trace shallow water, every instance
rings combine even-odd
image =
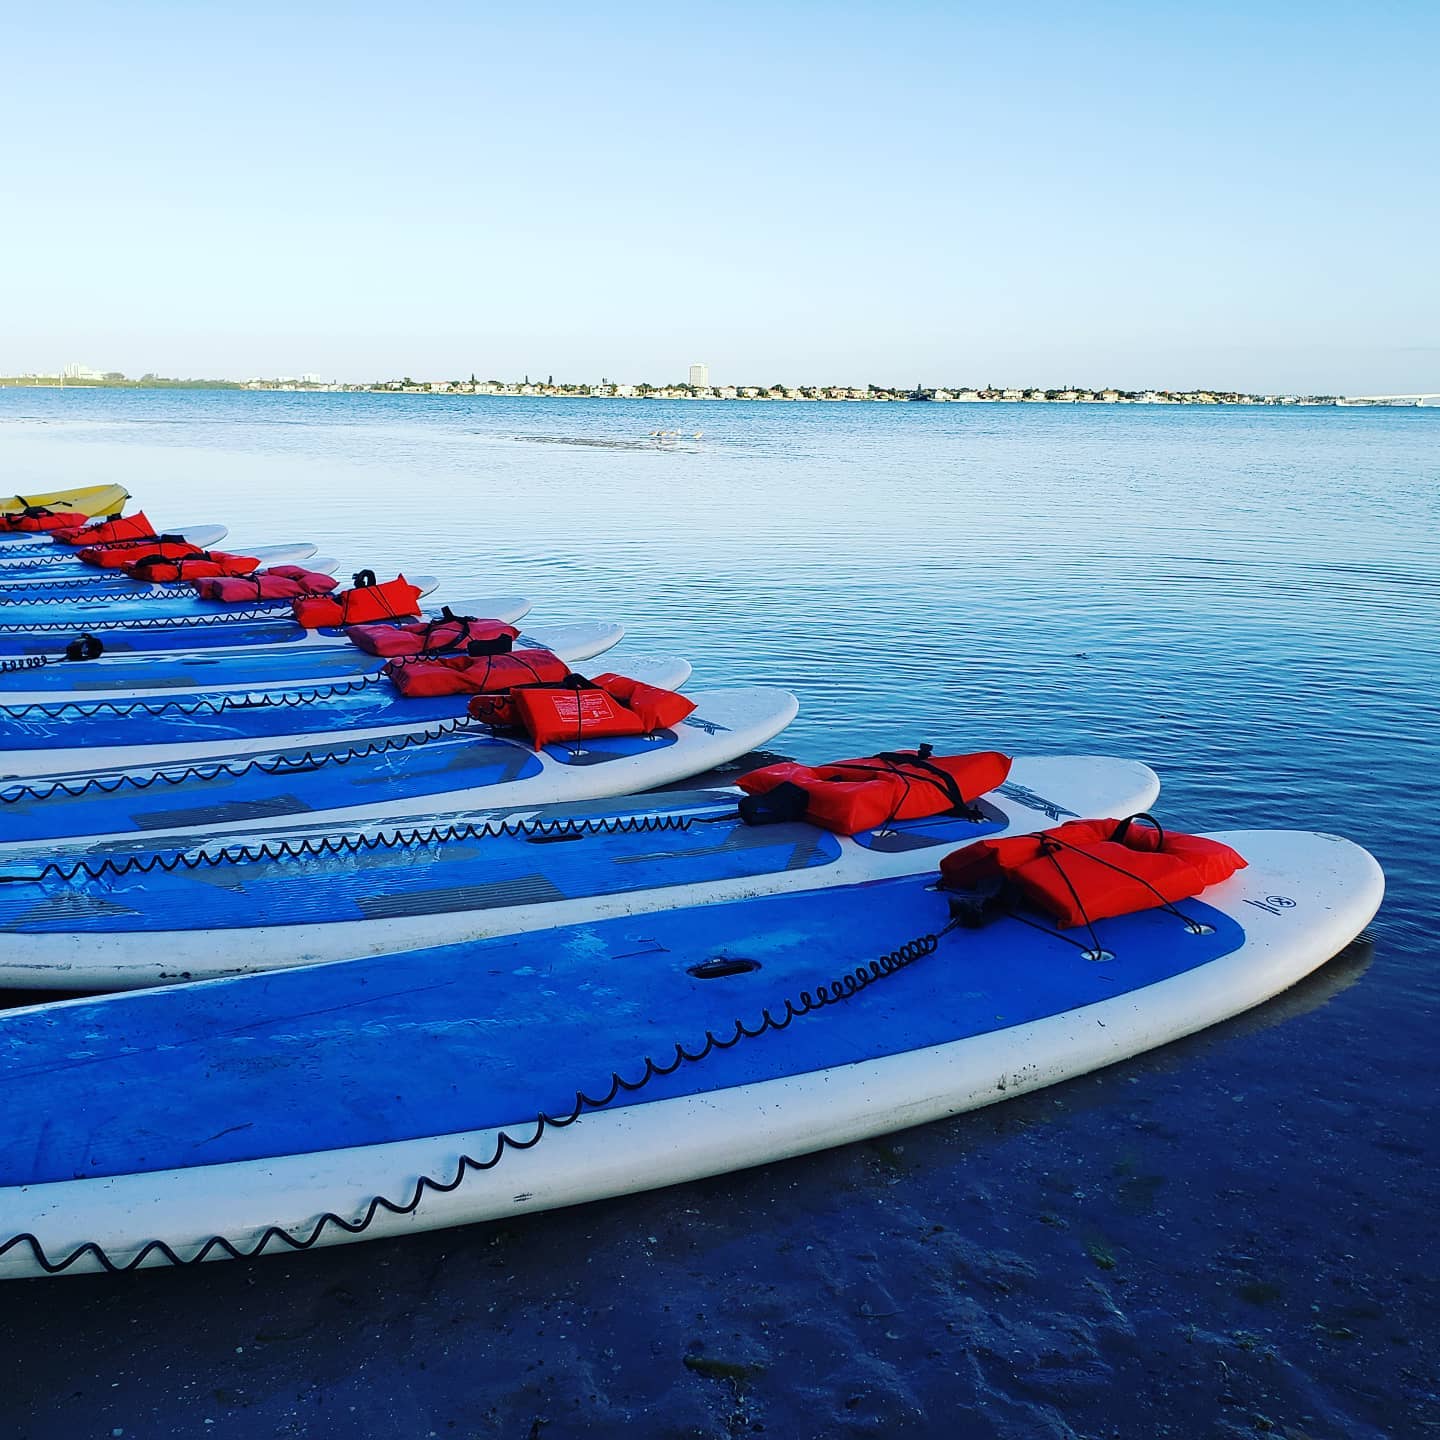
[[[826,1434],[1382,1436],[1437,1427],[1432,1096],[1436,1090],[1437,732],[1440,413],[1412,410],[749,404],[155,392],[0,391],[0,490],[122,480],[161,525],[225,520],[235,545],[314,538],[344,566],[438,574],[447,599],[518,589],[535,597],[534,620],[623,619],[628,650],[680,652],[696,664],[692,688],[747,679],[790,685],[803,704],[782,748],[810,760],[929,740],[944,748],[1124,752],[1150,761],[1164,779],[1161,815],[1190,829],[1267,824],[1332,829],[1366,843],[1386,865],[1390,895],[1366,939],[1303,986],[1243,1019],[1095,1076],[886,1140],[695,1185],[524,1221],[204,1271],[7,1287],[0,1331],[13,1363],[0,1403],[0,1432],[25,1436],[231,1434],[566,1436],[634,1428],[652,1435]]]

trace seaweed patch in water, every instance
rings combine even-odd
[[[738,1386],[748,1380],[764,1373],[766,1367],[762,1365],[726,1361],[701,1355],[687,1353],[683,1358],[684,1365],[691,1372],[706,1378],[726,1380]]]
[[[1116,1269],[1118,1263],[1114,1255],[1103,1240],[1097,1237],[1086,1242],[1086,1252],[1097,1268],[1108,1271]]]

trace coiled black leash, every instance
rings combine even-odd
[[[122,718],[138,715],[161,718],[173,715],[217,715],[236,710],[299,708],[373,688],[385,678],[382,672],[376,671],[351,681],[341,681],[306,689],[284,689],[245,691],[187,700],[177,698],[127,701],[78,700],[49,703],[35,702],[14,706],[0,704],[0,718],[19,720],[38,718],[57,720],[104,716]]]
[[[6,883],[39,883],[52,878],[67,882],[218,868],[224,866],[307,860],[424,848],[459,841],[521,838],[538,842],[578,839],[599,835],[613,836],[688,832],[706,817],[668,814],[643,816],[569,817],[553,821],[494,820],[453,823],[373,834],[346,834],[232,845],[213,850],[132,854],[68,863],[52,860],[28,875],[0,872],[0,886]]]
[[[153,601],[175,598],[196,599],[194,591],[188,583],[156,583],[149,584],[145,590],[97,593],[91,588],[88,593],[71,594],[64,597],[68,605],[82,607],[102,607],[112,605],[119,601],[144,604]],[[32,594],[17,596],[0,595],[0,608],[5,607],[44,604],[47,596]],[[72,589],[81,584],[94,585],[87,580],[82,582],[49,582],[43,587],[46,592]]]
[[[287,610],[290,600],[275,600],[266,606],[220,612],[163,616],[149,616],[109,620],[99,616],[87,617],[85,623],[94,629],[111,630],[182,630],[255,621],[293,621]],[[76,628],[72,619],[28,623],[0,622],[0,634],[40,634]]]
[[[414,748],[461,733],[480,730],[488,737],[490,728],[464,715],[453,720],[439,722],[423,730],[408,731],[347,748],[324,751],[307,750],[297,755],[258,755],[249,761],[189,765],[177,770],[165,769],[89,777],[77,783],[61,779],[43,784],[21,784],[0,790],[0,804],[15,804],[30,800],[44,801],[59,793],[74,799],[92,792],[113,793],[129,787],[143,791],[157,784],[180,785],[192,780],[209,781],[225,775],[235,779],[253,771],[269,774],[287,774],[316,771],[329,766],[342,766],[358,759]]]

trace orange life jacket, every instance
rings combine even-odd
[[[257,570],[259,563],[258,559],[221,552],[197,552],[192,555],[168,559],[164,554],[147,554],[124,565],[125,572],[137,580],[152,583],[170,583],[222,576],[245,576]]]
[[[1011,881],[1025,898],[1067,927],[1144,910],[1190,898],[1248,865],[1234,849],[1218,841],[1185,833],[1135,827],[1132,819],[1122,820],[1076,820],[1034,835],[979,840],[943,858],[940,868],[943,884],[952,889],[971,889],[998,879]]]
[[[644,727],[641,733],[651,733],[658,730],[672,728],[696,710],[695,702],[675,691],[637,681],[615,672],[605,672],[593,677],[593,682],[637,716]]]
[[[307,628],[348,626],[377,621],[419,617],[420,590],[401,576],[391,581],[358,585],[332,596],[310,597],[295,600],[293,607],[296,620]]]
[[[88,546],[103,545],[115,542],[142,540],[153,538],[158,534],[142,510],[131,516],[115,518],[98,525],[88,525],[66,528],[53,532],[53,538],[61,543]]]
[[[678,694],[609,673],[590,681],[576,675],[566,675],[559,683],[521,686],[502,693],[476,695],[470,702],[468,713],[501,729],[523,730],[537,749],[552,743],[580,744],[589,739],[611,736],[640,736],[678,723],[696,708],[693,702]],[[626,702],[621,696],[629,696],[637,708]]]
[[[198,556],[204,553],[200,548],[183,541],[164,541],[156,539],[143,544],[87,547],[79,552],[78,558],[87,565],[107,570],[128,570],[130,566],[144,559],[169,560]]]
[[[452,615],[447,606],[440,617],[429,621],[396,625],[373,624],[349,626],[346,633],[351,642],[369,654],[388,657],[450,652],[477,653],[502,653],[510,646],[497,643],[518,639],[520,632],[513,626],[494,620]],[[472,644],[487,648],[473,652],[468,649]]]
[[[194,581],[194,588],[201,599],[225,603],[253,602],[270,599],[291,599],[332,589],[338,583],[333,576],[319,572],[311,572],[298,566],[282,565],[269,567],[263,571],[245,576],[205,578]]]
[[[546,649],[533,649],[478,656],[461,655],[420,660],[398,659],[386,665],[385,672],[400,693],[411,698],[464,694],[479,695],[508,691],[517,686],[562,682],[569,673],[568,665]]]
[[[778,819],[802,818],[836,833],[850,835],[901,819],[913,819],[959,810],[1006,780],[1012,760],[998,751],[937,757],[924,747],[917,751],[893,752],[814,767],[787,761],[747,773],[735,782],[749,797],[741,803],[741,816],[753,824]]]
[[[29,506],[17,512],[0,513],[0,533],[32,533],[49,532],[75,528],[77,520],[85,524],[85,517],[79,517],[72,512],[56,513],[43,506]]]

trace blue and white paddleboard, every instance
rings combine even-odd
[[[161,617],[177,619],[237,615],[247,618],[254,612],[273,613],[289,618],[292,608],[292,599],[249,600],[232,603],[220,603],[201,599],[190,584],[145,586],[118,596],[65,594],[53,599],[23,599],[12,603],[0,597],[0,622],[9,627],[48,628],[58,623],[103,633],[101,628],[120,627],[135,621],[153,621]],[[439,584],[433,577],[417,576],[410,580],[425,596]]]
[[[134,579],[123,571],[81,567],[78,573],[70,571],[9,577],[0,569],[0,600],[7,604],[23,601],[62,601],[73,596],[120,597],[165,589],[194,596],[193,586],[187,582],[148,583]],[[260,562],[260,568],[306,562],[306,569],[319,570],[328,565],[327,573],[333,573],[338,562],[333,560],[315,563],[316,545],[307,542],[249,547],[243,554]],[[142,547],[135,552],[137,560],[144,552]]]
[[[0,1079],[8,1120],[0,1136],[0,1275],[72,1274],[271,1254],[507,1217],[683,1182],[836,1146],[976,1108],[1115,1063],[1228,1018],[1277,994],[1334,956],[1368,924],[1383,896],[1383,874],[1369,853],[1342,838],[1303,832],[1223,832],[1250,867],[1179,907],[1099,922],[1103,962],[1072,936],[1006,917],[981,930],[947,930],[947,899],[925,875],[614,919],[385,957],[42,1006],[0,1014]]]
[[[1154,772],[1139,762],[1101,756],[1019,757],[1005,784],[975,805],[975,816],[902,821],[846,839],[801,822],[754,828],[739,820],[735,790],[714,790],[520,809],[493,808],[344,830],[311,826],[200,840],[190,849],[127,841],[53,846],[40,853],[11,856],[0,846],[0,987],[101,991],[405,951],[577,922],[770,894],[827,888],[935,869],[941,856],[977,837],[1038,830],[1075,816],[1118,818],[1151,808],[1160,788]]]
[[[580,744],[552,744],[536,752],[528,743],[491,736],[488,727],[467,717],[369,739],[343,735],[243,754],[219,755],[196,765],[127,767],[0,783],[0,822],[4,855],[53,851],[56,841],[83,837],[142,840],[148,850],[171,835],[204,836],[207,842],[296,822],[350,826],[436,813],[572,802],[626,794],[688,779],[766,744],[793,719],[799,705],[791,693],[765,686],[708,691],[692,696],[699,708],[677,727],[644,736],[590,739]],[[686,679],[690,666],[679,659],[625,660],[624,670],[635,678],[673,687]]]
[[[383,671],[387,660],[348,644],[334,647],[260,647],[139,655],[101,656],[93,662],[64,663],[0,673],[0,709],[40,704],[52,707],[72,702],[151,700],[186,703],[202,696],[356,679]],[[514,648],[551,648],[575,661],[587,659],[618,642],[624,627],[589,623],[536,626],[514,641]],[[529,602],[520,597],[494,597],[505,602],[506,615],[486,617],[512,624],[526,612]]]
[[[5,696],[0,709],[0,777],[28,776],[133,764],[170,764],[273,748],[278,744],[302,745],[344,736],[370,738],[456,719],[466,713],[469,695],[411,698],[400,693],[383,672],[383,662],[364,654],[369,665],[344,678],[308,683],[285,682],[217,691],[166,691],[144,698],[114,696],[16,702]],[[537,629],[531,640],[572,665],[592,658],[617,645],[625,627],[610,623],[578,623]]]
[[[112,618],[97,611],[45,621],[10,622],[0,609],[0,657],[55,659],[62,655],[69,641],[88,632],[103,640],[107,654],[264,645],[311,645],[319,647],[350,644],[342,627],[304,628],[292,619],[287,601],[279,609],[270,601],[258,606],[211,606],[207,612],[182,615],[153,615],[136,619]],[[413,577],[413,582],[427,594],[437,583],[432,577]],[[458,613],[486,613],[457,604],[451,607]]]
[[[78,558],[79,550],[85,547],[57,544],[46,534],[12,534],[0,536],[0,568],[8,573],[9,568],[36,569],[53,565],[69,566],[79,570],[88,568]],[[219,525],[192,525],[164,531],[204,550],[218,545],[228,534],[227,526]]]

